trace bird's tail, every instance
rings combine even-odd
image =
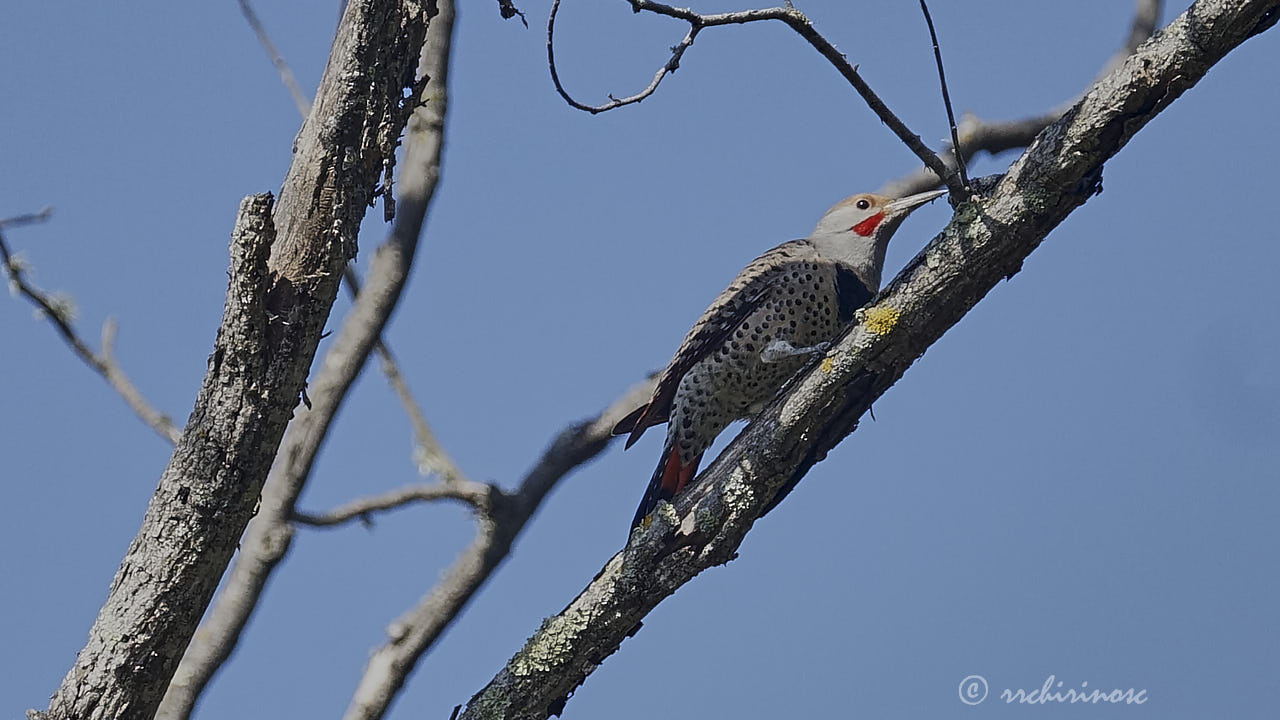
[[[641,525],[661,500],[670,501],[679,492],[687,486],[696,474],[703,453],[699,453],[687,464],[681,464],[679,449],[669,443],[665,446],[662,459],[656,469],[643,497],[632,523],[632,529]]]

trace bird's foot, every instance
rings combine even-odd
[[[785,340],[780,339],[774,341],[761,351],[761,360],[766,363],[775,363],[794,356],[821,354],[830,348],[830,342],[819,343],[812,346],[796,347]]]

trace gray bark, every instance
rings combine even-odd
[[[387,239],[375,252],[366,281],[308,389],[312,407],[299,409],[285,434],[262,491],[261,504],[242,541],[242,551],[233,564],[228,580],[181,662],[156,716],[165,720],[180,720],[189,717],[206,685],[232,654],[273,573],[290,549],[295,530],[292,520],[297,500],[310,477],[314,462],[348,391],[364,367],[399,299],[413,262],[428,207],[438,182],[447,102],[446,81],[452,26],[452,3],[440,1],[419,64],[419,76],[429,81],[422,96],[426,104],[418,109],[410,122],[404,160],[398,182],[400,189],[394,223]]]
[[[562,612],[547,620],[526,644],[469,703],[461,718],[544,718],[560,711],[569,694],[631,634],[652,608],[704,569],[732,560],[747,531],[779,490],[797,481],[855,426],[870,404],[901,377],[907,368],[1003,278],[1011,277],[1050,231],[1100,189],[1102,165],[1152,118],[1203,77],[1210,67],[1246,39],[1273,26],[1280,11],[1280,0],[1200,0],[1099,82],[1059,119],[1044,130],[1005,175],[975,183],[976,196],[958,206],[951,222],[860,315],[860,320],[824,358],[800,376],[725,451],[673,505],[660,506],[651,527],[635,532],[627,548],[612,558],[583,592]]]
[[[388,641],[372,652],[343,720],[377,720],[383,717],[415,666],[509,554],[513,544],[548,494],[562,478],[600,454],[612,439],[611,429],[623,417],[653,394],[653,378],[632,388],[596,417],[567,427],[555,437],[532,469],[523,477],[517,489],[509,493],[491,485],[485,502],[477,505],[477,536],[425,597],[388,626]]]
[[[347,5],[311,115],[296,140],[294,159],[274,208],[270,195],[254,195],[243,202],[232,241],[231,275],[224,316],[195,407],[82,651],[50,703],[48,716],[61,719],[151,718],[256,506],[262,485],[298,399],[336,294],[343,267],[355,253],[358,226],[409,115],[401,100],[405,88],[415,89],[416,64],[428,24],[427,7],[415,0],[365,0]]]

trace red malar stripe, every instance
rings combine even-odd
[[[869,237],[884,219],[884,213],[878,213],[853,226],[852,230],[860,236],[865,237]]]

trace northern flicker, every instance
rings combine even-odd
[[[730,422],[755,416],[790,377],[800,370],[811,355],[825,351],[858,310],[878,293],[887,245],[892,235],[910,211],[946,193],[942,189],[896,199],[873,194],[858,194],[840,201],[823,216],[807,239],[789,241],[768,251],[744,268],[697,321],[660,377],[651,400],[616,424],[613,434],[628,434],[627,449],[651,426],[669,423],[663,453],[631,525],[638,527],[661,500],[670,500],[694,478],[703,453]]]

